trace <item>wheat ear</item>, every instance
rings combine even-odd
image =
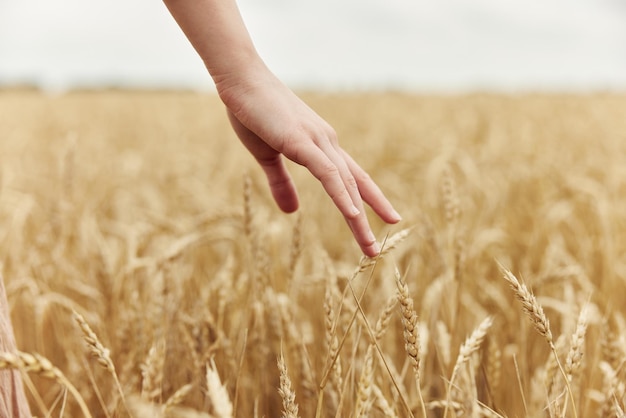
[[[496,342],[494,338],[489,338],[487,346],[487,363],[486,367],[487,375],[487,383],[490,388],[495,388],[499,387],[501,381],[502,365],[502,353]]]
[[[602,361],[599,365],[600,370],[603,372],[603,388],[604,398],[599,408],[599,417],[619,416],[616,410],[618,406],[617,400],[623,397],[625,392],[625,388],[623,382],[623,377],[619,377],[625,364],[623,361],[615,370],[608,362]]]
[[[115,369],[114,364],[110,356],[110,350],[103,346],[95,332],[91,328],[82,315],[75,311],[73,311],[73,317],[80,329],[84,340],[91,355],[96,359],[97,363],[111,374],[114,380],[117,389],[120,395],[122,403],[127,412],[131,415],[126,402],[125,395]]]
[[[211,361],[206,367],[206,379],[209,399],[210,398],[213,408],[214,415],[218,418],[233,418],[233,407],[226,389],[222,384],[213,359]]]
[[[454,381],[461,367],[470,360],[470,358],[480,347],[487,333],[493,322],[492,317],[486,317],[480,324],[464,342],[461,347],[450,379],[445,407],[443,417],[447,417],[448,410],[448,406],[451,402],[451,393]]]
[[[570,347],[566,357],[564,368],[566,375],[567,381],[571,386],[574,382],[574,377],[580,368],[584,351],[585,337],[588,320],[588,312],[586,304],[581,310],[579,314],[575,331],[571,337]],[[561,409],[560,401],[560,397],[557,397],[554,401],[555,410],[558,411],[563,410],[562,416],[565,416],[565,412],[567,407],[566,403]],[[555,345],[559,349],[559,340],[565,340],[565,337],[560,337]],[[557,370],[552,371],[552,383],[554,380],[554,374]],[[554,369],[556,369],[558,365],[554,364]],[[552,385],[547,387],[551,389]]]
[[[614,368],[618,367],[622,359],[626,357],[626,350],[622,348],[623,344],[620,343],[619,334],[612,329],[610,319],[606,319],[603,323],[602,328],[602,334],[600,339],[601,343],[601,348],[602,358]]]
[[[376,341],[380,341],[382,338],[388,326],[397,303],[397,297],[391,296],[387,301],[386,305],[381,312],[375,326],[374,331]]]
[[[18,369],[27,372],[31,372],[53,380],[65,387],[70,392],[77,402],[83,414],[87,418],[93,418],[84,400],[78,391],[58,368],[54,366],[47,358],[37,354],[31,354],[17,351],[13,353],[9,352],[0,352],[0,369]]]
[[[163,413],[166,414],[170,409],[175,407],[181,404],[189,393],[193,388],[193,384],[190,383],[185,385],[180,388],[173,394],[169,397],[165,403],[162,408]]]
[[[163,370],[165,358],[165,344],[161,341],[156,341],[149,350],[145,361],[141,366],[141,374],[142,378],[141,387],[141,397],[150,402],[160,401],[162,393]]]
[[[575,332],[572,336],[570,349],[566,358],[565,366],[565,370],[568,376],[571,380],[581,366],[582,358],[584,354],[584,349],[585,337],[588,321],[588,310],[586,304],[580,311]]]
[[[375,266],[379,259],[393,248],[407,236],[410,229],[406,229],[383,241],[381,251],[376,258],[362,258],[352,277],[348,279],[346,287],[344,291],[344,296],[350,291],[354,299],[356,307],[349,322],[345,333],[339,344],[338,349],[340,351],[358,314],[361,314],[364,321],[365,327],[381,357],[382,363],[389,372],[390,368],[381,352],[379,345],[376,341],[376,337],[367,320],[367,318],[360,303],[365,294],[373,276],[373,269],[372,269],[363,289],[360,298],[356,293],[352,283],[355,278],[370,265]],[[330,364],[325,371],[320,384],[320,390],[325,387],[338,355],[330,358]],[[400,398],[407,411],[412,418],[413,415],[411,409],[401,391],[399,386],[394,377],[390,375],[393,384],[399,392]],[[316,413],[316,418],[320,417],[323,395],[318,398],[318,407]],[[391,244],[387,246],[390,240]],[[422,408],[424,412],[426,408]],[[324,393],[320,392],[321,396]]]
[[[375,257],[362,256],[358,266],[353,274],[353,278],[370,267],[376,264],[378,261],[395,248],[407,238],[413,228],[407,228],[398,232],[391,236],[386,239],[379,255]]]
[[[90,353],[96,360],[98,364],[112,374],[115,374],[115,368],[110,356],[110,350],[104,347],[95,333],[88,324],[82,315],[81,315],[75,311],[73,313],[73,317],[80,329],[84,340]]]
[[[357,397],[354,416],[358,418],[367,417],[373,403],[372,394],[373,377],[374,367],[374,353],[375,347],[372,343],[368,347],[359,379],[357,391]]]
[[[343,383],[341,361],[339,357],[339,341],[336,334],[336,330],[333,324],[335,313],[333,306],[332,288],[333,284],[329,281],[326,286],[325,297],[324,302],[326,339],[328,347],[328,358],[335,361],[331,364],[330,373],[330,379],[338,394],[340,393]]]
[[[457,358],[453,372],[458,371],[463,364],[469,361],[471,355],[479,349],[489,329],[493,323],[492,317],[486,317],[481,323],[466,340],[461,347]]]
[[[395,270],[397,289],[397,297],[400,305],[401,313],[401,318],[403,326],[403,331],[405,342],[405,349],[413,367],[414,373],[419,386],[420,374],[420,346],[418,330],[418,319],[413,300],[409,295],[408,286],[397,269]]]
[[[417,389],[423,416],[426,417],[426,408],[421,391],[420,374],[420,342],[418,326],[418,319],[417,314],[414,308],[414,303],[412,298],[410,297],[407,284],[400,274],[396,267],[395,274],[397,289],[397,296],[400,306],[402,323],[404,332],[403,332],[405,343],[405,349],[412,365],[415,376]]]
[[[396,413],[387,400],[379,387],[375,383],[372,387],[372,390],[375,397],[375,403],[378,407],[383,413],[386,418],[398,418]]]
[[[525,284],[520,283],[518,279],[509,271],[501,266],[502,273],[514,292],[516,298],[521,302],[523,310],[529,318],[533,326],[538,333],[544,337],[550,346],[550,348],[554,348],[554,342],[550,327],[549,321],[546,316],[541,305],[537,301],[534,295],[528,289]]]
[[[563,367],[559,359],[550,328],[549,321],[545,315],[542,307],[537,301],[534,295],[528,289],[525,284],[520,283],[518,279],[508,270],[499,264],[500,269],[503,274],[504,278],[510,285],[514,292],[516,297],[521,303],[524,311],[530,319],[534,327],[547,341],[557,363],[559,369],[565,381],[569,398],[572,404],[574,418],[577,418],[576,406],[568,376]]]
[[[295,402],[295,393],[291,386],[291,381],[288,375],[287,367],[284,358],[282,351],[281,352],[277,362],[280,375],[280,385],[278,391],[282,399],[283,409],[282,418],[299,418],[298,411],[298,406]]]
[[[374,402],[372,394],[373,385],[374,363],[374,357],[376,345],[373,341],[368,347],[363,364],[358,384],[357,394],[357,398],[354,417],[367,417]],[[374,329],[374,338],[377,342],[381,340],[389,323],[397,301],[397,297],[390,297],[380,314]]]

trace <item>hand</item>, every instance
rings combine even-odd
[[[167,7],[204,62],[216,85],[219,95],[227,107],[230,120],[235,132],[261,165],[266,173],[274,197],[282,211],[291,212],[298,208],[298,200],[294,184],[285,167],[281,154],[291,160],[306,167],[319,180],[346,220],[364,254],[373,257],[379,253],[379,247],[371,230],[363,208],[363,200],[387,223],[397,223],[400,217],[368,174],[340,147],[334,130],[269,71],[258,55],[239,12],[235,0],[165,0]]]
[[[400,216],[366,172],[339,146],[336,134],[330,125],[312,110],[270,72],[263,69],[249,72],[251,78],[229,82],[228,78],[215,80],[218,91],[227,108],[230,121],[238,137],[259,163],[265,172],[274,198],[281,210],[289,213],[298,209],[298,199],[296,189],[291,177],[286,168],[282,156],[306,167],[320,182],[337,207],[344,216],[358,244],[365,255],[373,257],[381,251],[372,232],[364,210],[363,201],[369,204],[378,216],[387,223],[395,223],[401,220]]]

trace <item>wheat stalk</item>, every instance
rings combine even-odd
[[[450,365],[451,359],[451,336],[447,328],[446,324],[442,321],[438,320],[436,324],[436,339],[438,347],[438,351],[442,362],[446,367]]]
[[[295,270],[297,266],[298,261],[302,254],[303,241],[302,236],[302,219],[300,214],[298,214],[295,225],[293,231],[290,253],[289,262],[289,274],[291,279],[294,279]]]

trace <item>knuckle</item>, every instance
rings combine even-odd
[[[344,189],[337,189],[339,190],[328,192],[331,199],[340,210],[346,217],[353,217],[347,211],[347,209],[343,209],[342,203],[350,199],[349,193]]]
[[[347,188],[350,189],[358,189],[358,184],[356,178],[353,176],[351,175],[344,179],[344,182]]]
[[[278,155],[274,155],[270,156],[264,156],[256,157],[256,159],[261,166],[269,168],[274,167],[280,165],[280,156]]]
[[[290,184],[291,183],[290,179],[283,176],[275,176],[268,180],[270,187],[275,188],[287,188]]]
[[[371,177],[367,172],[363,171],[354,174],[357,183],[369,183],[373,181]]]
[[[326,134],[330,142],[334,145],[338,145],[338,137],[336,131],[331,126],[327,126],[326,130]]]
[[[324,183],[332,180],[339,177],[339,171],[338,167],[330,162],[324,163],[320,168],[319,175],[318,179]]]

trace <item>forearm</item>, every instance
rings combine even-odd
[[[219,91],[222,84],[228,79],[240,77],[244,77],[246,73],[254,73],[261,67],[265,67],[255,48],[241,16],[235,0],[163,0],[167,7],[201,58],[217,86]]]

